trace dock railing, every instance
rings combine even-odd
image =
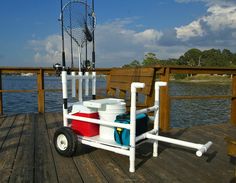
[[[170,127],[170,112],[171,100],[192,99],[231,99],[231,116],[230,118],[231,124],[236,125],[236,68],[215,68],[195,67],[169,66],[171,67],[163,66],[156,66],[155,69],[156,78],[158,78],[162,81],[169,82],[170,80],[170,76],[174,74],[217,74],[222,75],[226,74],[232,76],[232,90],[231,95],[211,96],[169,96],[169,86],[166,86],[161,89],[160,96],[160,126],[163,131],[167,131]],[[3,100],[2,93],[18,93],[37,92],[38,113],[45,113],[45,92],[57,92],[62,90],[60,89],[45,89],[44,84],[44,78],[45,74],[55,74],[55,70],[52,68],[19,67],[0,67],[0,115],[3,115]],[[2,75],[7,74],[21,74],[23,73],[32,73],[37,75],[37,89],[17,90],[5,90],[2,86]],[[108,77],[107,81],[109,82],[109,75],[112,68],[96,68],[97,75],[105,75]],[[77,69],[71,69],[76,70]]]

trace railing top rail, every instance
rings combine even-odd
[[[236,68],[222,67],[198,67],[178,66],[154,66],[155,70],[156,73],[163,74],[167,71],[170,73],[168,74],[236,74]],[[51,67],[0,67],[1,74],[2,73],[39,73],[41,69],[44,73],[53,74],[55,73],[55,70]],[[114,69],[120,70],[118,69],[125,69],[123,68],[119,68],[113,67],[115,68],[96,68],[96,71],[98,75],[102,74],[107,75],[109,75],[110,71]],[[70,70],[74,71],[78,71],[78,69],[77,68],[73,68]]]

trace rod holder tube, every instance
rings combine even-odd
[[[82,97],[83,93],[82,87],[83,85],[83,74],[80,70],[79,75],[79,102],[82,102],[83,100],[83,95]]]
[[[68,98],[67,87],[67,71],[62,71],[61,75],[62,81],[62,91],[63,95],[62,93],[63,97],[63,126],[68,126],[68,118],[67,120],[66,116],[68,113],[67,98]]]
[[[96,97],[96,72],[92,72],[92,93],[93,97]]]
[[[76,73],[74,71],[70,74],[72,75],[72,82],[71,80],[72,88],[72,97],[74,97],[75,99],[76,95],[76,78],[75,80]]]
[[[89,72],[85,72],[85,77],[86,75],[85,82],[85,96],[88,96],[89,94]]]
[[[61,75],[62,79],[62,85],[63,99],[67,99],[68,98],[67,87],[67,71],[62,71]]]

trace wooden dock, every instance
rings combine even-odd
[[[194,151],[162,143],[160,143],[159,158],[152,158],[152,145],[147,143],[143,144],[137,149],[136,156],[136,172],[132,174],[128,172],[129,162],[128,157],[103,150],[93,148],[86,146],[72,158],[66,158],[59,155],[55,150],[52,141],[53,135],[56,129],[62,125],[62,117],[61,113],[46,113],[44,114],[22,114],[0,118],[0,182],[76,182],[172,182],[210,182],[214,183],[221,182],[235,182],[235,159],[231,158],[227,155],[225,137],[230,136],[236,139],[236,127],[233,127],[229,124],[225,124],[200,126],[184,129],[174,129],[164,135],[178,138],[184,140],[190,140],[194,142],[204,143],[211,139],[214,143],[207,154],[200,158],[196,157]]]

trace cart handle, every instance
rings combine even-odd
[[[213,143],[210,141],[208,142],[199,149],[198,150],[197,152],[196,150],[196,154],[199,158],[200,157],[205,153],[207,152],[207,151]]]

